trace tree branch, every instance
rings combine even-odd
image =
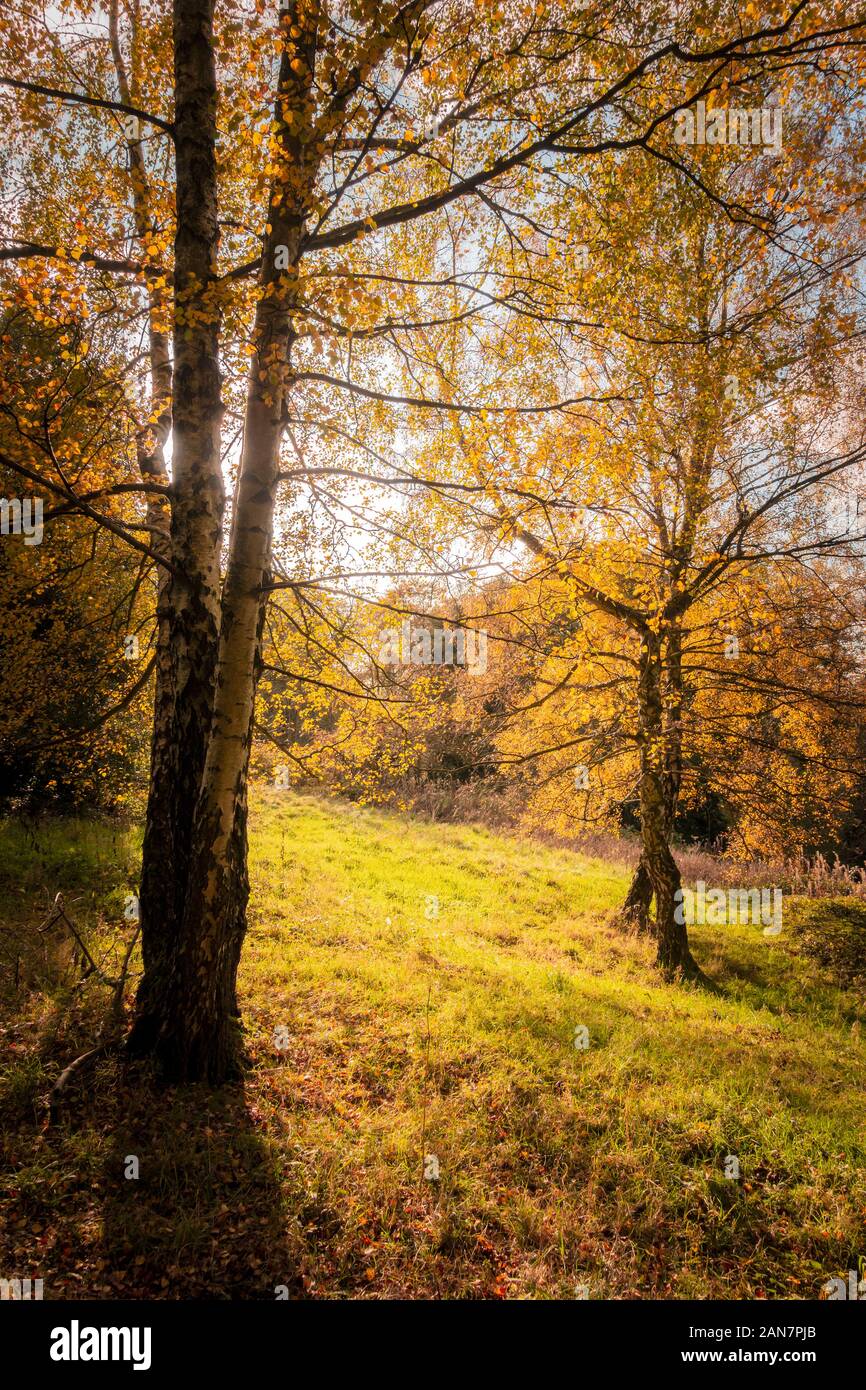
[[[95,108],[111,110],[134,116],[160,128],[174,138],[174,124],[142,109],[125,103],[96,97],[13,78],[0,76],[0,84],[19,90],[82,104]]]

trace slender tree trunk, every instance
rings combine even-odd
[[[279,159],[270,194],[269,231],[264,244],[245,416],[244,439],[227,568],[222,594],[220,640],[212,719],[200,789],[192,825],[188,878],[177,952],[164,994],[157,1052],[166,1077],[173,1080],[206,1080],[216,1085],[238,1073],[241,1064],[237,1006],[237,971],[246,924],[247,880],[247,779],[278,477],[285,397],[289,389],[298,264],[308,196],[319,156],[310,138],[317,13],[297,8],[293,17],[305,31],[297,46],[305,58],[301,73],[292,68],[289,52],[283,54],[274,118]],[[301,133],[292,135],[293,117],[301,114],[295,124]]]
[[[172,370],[170,344],[164,322],[168,307],[168,294],[155,269],[147,274],[150,381],[149,417],[157,419],[140,426],[137,439],[138,468],[143,479],[166,486],[169,482],[165,452],[172,425]],[[169,567],[157,566],[155,691],[151,751],[152,766],[159,767],[162,742],[168,737],[174,704],[172,593]],[[170,797],[151,782],[145,841],[149,847],[143,856],[147,926],[144,933],[144,955],[151,962],[155,954],[153,921],[163,922],[163,915],[155,909],[155,894],[151,885],[152,866],[169,863],[170,829]],[[135,127],[126,135],[136,236],[143,255],[155,232],[151,190],[139,130]],[[119,0],[110,0],[108,16],[110,46],[120,99],[127,105],[135,104],[135,74],[128,73],[121,42]],[[168,497],[148,493],[147,520],[151,548],[168,562],[172,562],[171,513]],[[134,50],[136,14],[129,15]]]
[[[686,928],[679,907],[680,874],[670,848],[670,826],[668,814],[669,790],[667,783],[669,759],[666,747],[662,669],[662,643],[657,633],[648,630],[642,635],[639,683],[639,711],[641,746],[640,804],[643,854],[656,905],[657,963],[669,979],[679,975],[695,976],[700,973],[690,953]]]
[[[173,667],[173,627],[170,571],[160,566],[157,573],[155,682],[151,746],[151,768],[159,764],[161,745],[170,727],[174,702]],[[155,311],[151,305],[150,350],[153,382],[152,401],[160,416],[155,436],[143,432],[139,442],[139,466],[142,476],[168,484],[164,448],[170,430],[171,410],[171,366],[166,335],[153,327]],[[143,914],[148,924],[144,934],[143,951],[146,962],[154,956],[152,923],[163,921],[153,903],[153,867],[161,861],[165,865],[169,841],[163,819],[168,816],[170,802],[164,784],[160,794],[155,794],[156,783],[150,782],[142,876],[139,893],[145,904]],[[147,519],[151,547],[168,561],[172,561],[171,518],[168,499],[148,500]]]
[[[668,844],[672,835],[677,812],[682,776],[682,659],[681,632],[675,624],[668,632],[664,655],[663,684],[665,695],[663,714],[664,754],[663,761],[664,817]],[[645,850],[643,846],[623,907],[622,915],[627,925],[641,933],[654,933],[655,925],[649,915],[654,892]]]
[[[152,747],[150,790],[144,841],[140,900],[144,967],[130,1049],[137,1054],[152,1051],[163,1029],[187,896],[192,824],[202,780],[212,713],[220,612],[220,559],[225,498],[220,455],[221,396],[218,355],[219,310],[215,289],[217,247],[216,82],[213,42],[213,0],[174,0],[173,12],[177,215],[176,220],[174,290],[174,345],[171,558],[175,569],[164,596],[170,629],[160,668]]]

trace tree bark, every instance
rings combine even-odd
[[[653,895],[653,888],[643,848],[632,878],[630,886],[623,905],[622,916],[627,926],[643,934],[652,932],[650,912]]]
[[[648,630],[642,635],[639,680],[639,723],[641,748],[640,804],[643,857],[656,905],[655,931],[658,945],[657,962],[667,978],[700,975],[690,951],[685,923],[680,920],[678,893],[681,883],[679,871],[670,849],[670,822],[669,818],[671,757],[667,745],[663,703],[662,640],[656,632]]]
[[[220,454],[221,394],[218,356],[219,309],[215,294],[217,248],[216,79],[213,44],[213,0],[173,0],[176,178],[176,220],[174,290],[174,346],[171,556],[175,569],[163,597],[170,630],[161,657],[151,756],[151,777],[143,852],[140,903],[144,973],[138,992],[136,1019],[129,1046],[138,1055],[153,1050],[163,1028],[188,890],[191,831],[203,773],[212,714],[220,613],[220,560],[225,500]]]
[[[662,709],[663,732],[663,779],[665,832],[669,844],[676,817],[682,777],[682,641],[679,627],[674,625],[669,629],[663,651],[662,684],[665,696]],[[641,933],[653,933],[655,929],[650,913],[653,896],[653,885],[645,849],[643,847],[621,912],[627,925]]]

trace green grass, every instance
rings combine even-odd
[[[241,984],[251,1066],[246,1085],[213,1097],[198,1088],[162,1093],[145,1069],[104,1062],[77,1094],[60,1125],[44,1131],[38,1099],[63,1064],[87,1045],[107,996],[98,984],[75,991],[62,949],[2,996],[8,1044],[0,1089],[11,1197],[2,1263],[13,1275],[43,1274],[47,1296],[273,1296],[276,1284],[298,1297],[573,1297],[583,1284],[594,1298],[816,1298],[828,1277],[855,1267],[866,1244],[866,1046],[859,1036],[864,1004],[797,949],[797,903],[786,905],[786,931],[772,939],[753,926],[694,927],[693,951],[714,984],[711,989],[666,985],[653,970],[651,943],[620,932],[612,912],[626,890],[626,869],[474,827],[444,826],[284,793],[257,795],[251,819],[252,902]],[[78,895],[81,921],[106,951],[123,935],[122,912],[137,836],[81,823],[36,831],[39,851],[11,824],[0,835],[3,873],[23,890],[3,921],[19,930],[45,887]],[[423,1180],[424,1154],[438,1158],[439,1182]],[[124,1159],[139,1156],[141,1180],[123,1179]],[[740,1180],[725,1177],[726,1156],[739,1160]],[[588,1030],[589,1047],[575,1047],[576,1029]]]

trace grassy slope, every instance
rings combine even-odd
[[[3,990],[7,1037],[3,1100],[12,1222],[0,1251],[0,1272],[45,1275],[47,1294],[271,1297],[280,1283],[294,1296],[443,1296],[574,1297],[581,1284],[595,1297],[817,1297],[826,1277],[856,1266],[866,1222],[866,1045],[858,1037],[864,1002],[834,989],[790,950],[790,935],[767,940],[755,926],[693,928],[694,952],[717,983],[713,991],[662,985],[653,971],[649,944],[620,934],[607,917],[625,889],[624,869],[479,829],[436,825],[269,792],[258,798],[253,814],[251,927],[243,965],[244,1006],[253,1068],[244,1091],[159,1093],[144,1070],[103,1063],[57,1127],[44,1132],[37,1101],[58,1069],[93,1036],[94,989],[73,993],[32,962],[18,991]],[[116,922],[134,861],[131,844],[91,826],[40,832],[41,858],[16,827],[6,827],[0,847],[6,886],[6,922],[22,920],[38,883],[80,891],[79,918],[97,936],[100,909]],[[423,1153],[439,1158],[440,1182],[422,1180]],[[741,1181],[724,1177],[725,1155],[739,1157]],[[122,1177],[129,1153],[140,1158],[140,1180]],[[274,1029],[288,1029],[288,1050],[274,1047]],[[580,1025],[590,1032],[588,1050],[573,1045]]]

